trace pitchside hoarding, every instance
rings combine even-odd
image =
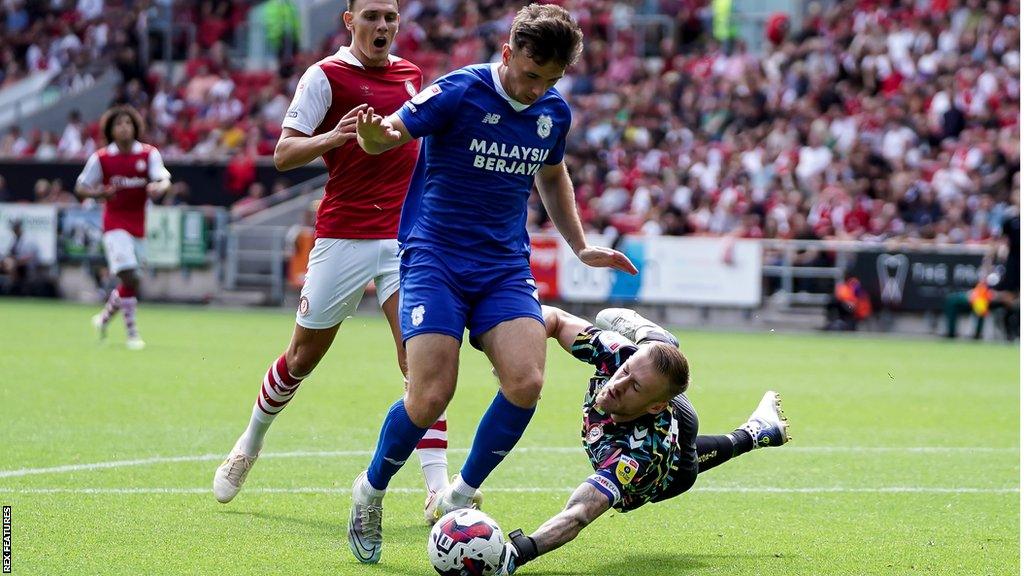
[[[572,302],[633,302],[651,304],[707,305],[752,308],[760,305],[762,252],[758,241],[715,238],[667,237],[625,237],[616,247],[627,255],[640,271],[635,276],[613,270],[592,268],[582,264],[560,238],[536,234],[531,240],[532,249],[531,264],[542,299],[557,299]],[[609,246],[609,240],[596,235],[588,238],[591,244]]]
[[[874,305],[889,309],[909,311],[941,310],[947,293],[970,290],[978,283],[982,254],[951,254],[916,252],[891,252],[875,250],[858,253],[853,271],[871,296]]]
[[[41,264],[46,265],[55,264],[57,257],[57,207],[53,205],[0,204],[0,255],[6,255],[10,249],[14,239],[11,229],[11,222],[16,220],[22,223],[25,241],[31,243],[37,252]]]

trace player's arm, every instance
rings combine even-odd
[[[509,575],[517,568],[539,556],[556,549],[572,540],[589,524],[610,508],[609,498],[589,483],[586,482],[577,487],[561,512],[546,522],[529,536],[522,535],[521,530],[511,533],[505,565],[500,573]]]
[[[607,267],[633,274],[639,272],[631,261],[621,252],[608,248],[587,245],[583,228],[576,207],[573,186],[563,161],[553,165],[544,165],[537,174],[536,182],[540,196],[551,220],[573,251],[582,262],[593,267]]]
[[[76,184],[75,193],[79,198],[94,198],[99,199],[108,198],[114,194],[116,190],[113,186],[105,185],[97,185],[93,186],[84,184]]]
[[[306,165],[327,152],[355,138],[356,115],[367,108],[367,104],[361,104],[348,112],[333,129],[318,135],[312,136],[294,128],[284,127],[274,151],[274,165],[280,171],[286,171]]]
[[[171,185],[171,177],[162,160],[162,157],[157,148],[152,148],[149,154],[149,177],[150,181],[146,187],[147,194],[150,198],[155,200],[167,192]]]
[[[88,159],[82,172],[76,180],[75,190],[75,194],[81,198],[107,198],[113,195],[117,191],[113,186],[103,185],[103,179],[102,170],[97,154],[93,153]]]
[[[548,338],[555,338],[563,349],[570,353],[579,334],[591,326],[591,323],[583,319],[556,307],[543,305],[542,311]]]
[[[385,118],[375,114],[372,107],[358,113],[356,123],[356,132],[359,145],[367,154],[376,155],[410,142],[413,138],[397,113],[393,114]]]

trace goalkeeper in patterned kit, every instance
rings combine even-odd
[[[662,501],[682,494],[694,485],[697,475],[758,447],[780,446],[789,440],[788,423],[782,412],[779,394],[768,390],[747,422],[726,435],[698,435],[698,421],[695,409],[684,394],[689,384],[689,365],[672,334],[629,309],[606,309],[597,314],[597,327],[560,309],[544,306],[546,332],[576,358],[597,368],[584,397],[583,410],[582,442],[595,472],[576,488],[563,510],[527,537],[519,529],[509,534],[502,574],[511,574],[520,566],[571,541],[586,526],[610,508],[626,513],[652,502]]]

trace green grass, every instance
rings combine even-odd
[[[285,346],[294,319],[285,313],[142,306],[139,321],[149,347],[139,354],[125,350],[119,321],[106,345],[96,345],[88,321],[95,308],[53,303],[0,301],[0,503],[13,506],[13,574],[331,574],[428,574],[419,471],[414,459],[395,479],[386,502],[384,559],[378,566],[358,566],[343,540],[350,482],[368,461],[384,410],[400,395],[401,381],[386,326],[377,318],[353,318],[343,328],[333,350],[272,428],[263,456],[242,493],[230,505],[219,505],[209,492],[213,471],[246,424],[263,371]],[[700,477],[693,491],[675,500],[599,519],[571,544],[525,567],[520,574],[789,576],[876,574],[1016,574],[1019,562],[1019,348],[1003,345],[813,336],[681,332],[696,378],[690,396],[700,413],[702,433],[728,432],[744,420],[767,388],[782,392],[794,439],[792,445],[748,454]],[[486,509],[506,529],[533,529],[560,509],[569,491],[590,472],[579,442],[579,405],[589,370],[552,346],[542,405],[521,443],[485,485]],[[449,415],[452,472],[461,464],[478,420],[496,389],[483,355],[467,347],[463,354],[459,389]],[[71,465],[183,456],[178,460],[82,469]],[[5,472],[60,466],[69,468],[37,474]],[[287,455],[299,452],[356,452],[352,455]],[[506,491],[525,487],[545,489],[529,493]]]

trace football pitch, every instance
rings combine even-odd
[[[350,556],[345,539],[351,481],[367,465],[384,411],[402,392],[387,325],[377,317],[355,317],[345,323],[331,352],[274,424],[261,457],[240,495],[227,506],[213,500],[212,474],[245,426],[265,370],[286,346],[294,317],[283,313],[141,305],[138,323],[149,348],[139,353],[125,350],[123,322],[115,320],[107,344],[97,344],[89,320],[98,307],[59,303],[0,301],[0,504],[11,507],[12,574],[432,575],[425,553],[427,529],[422,518],[424,491],[415,455],[395,479],[385,503],[383,558],[377,566],[361,566]],[[520,575],[677,575],[768,576],[890,574],[1009,575],[1019,571],[1019,347],[1006,345],[813,335],[749,334],[677,331],[695,376],[689,395],[698,411],[702,433],[726,433],[744,421],[767,388],[781,392],[794,441],[784,447],[758,450],[701,475],[692,491],[674,500],[600,518],[570,544],[520,569]],[[485,509],[506,532],[521,527],[528,533],[556,512],[591,469],[580,445],[580,404],[590,370],[550,343],[545,389],[538,412],[521,443],[484,485]],[[483,354],[465,346],[458,392],[448,411],[451,471],[456,473],[496,385]]]

